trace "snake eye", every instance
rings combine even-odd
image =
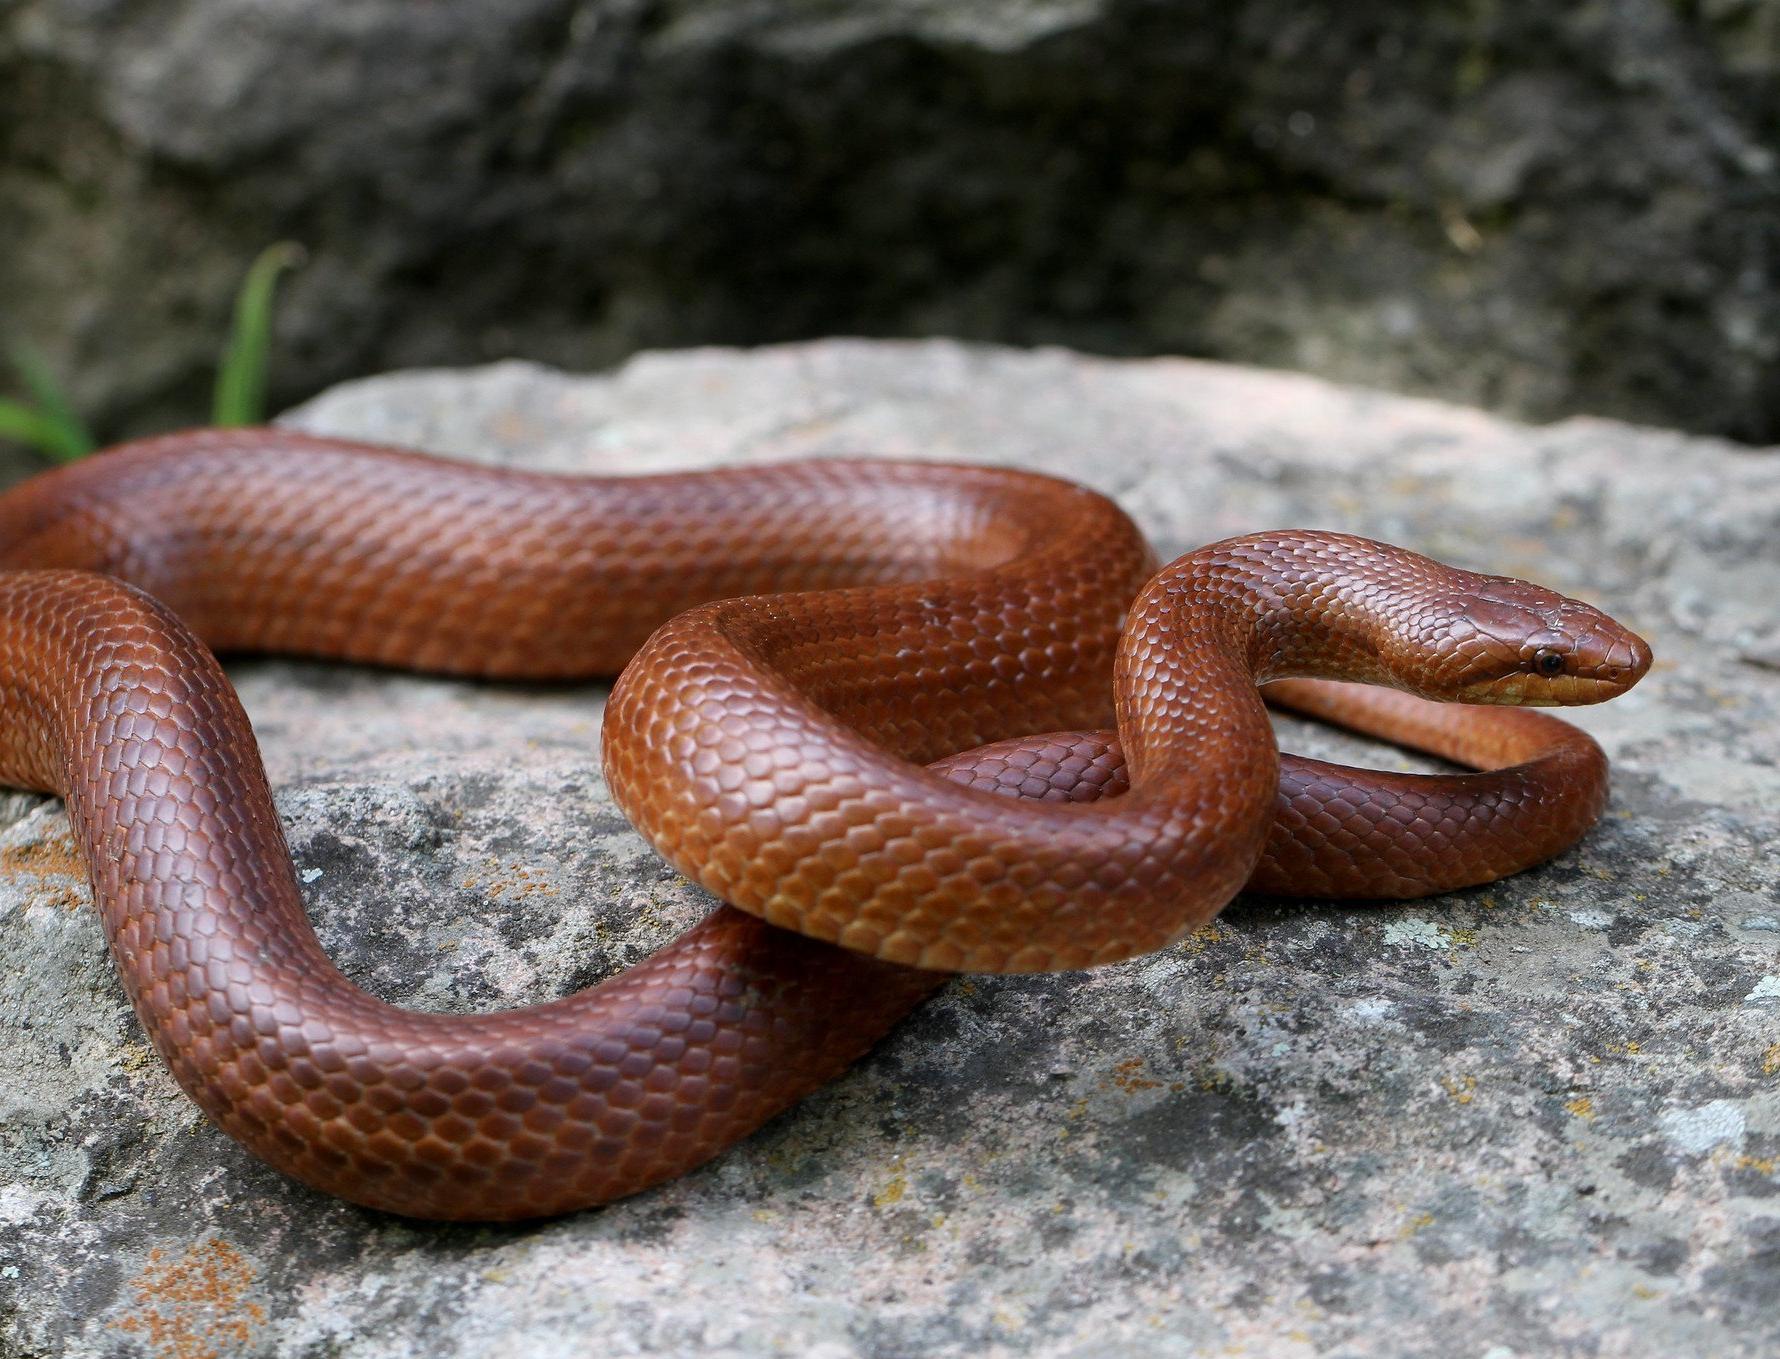
[[[1558,651],[1542,648],[1536,652],[1533,658],[1533,665],[1537,672],[1546,676],[1556,676],[1565,669],[1565,657]]]

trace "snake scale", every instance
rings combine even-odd
[[[430,1219],[503,1219],[560,1213],[636,1191],[698,1165],[844,1069],[950,973],[1092,967],[1162,947],[1215,914],[1240,888],[1320,896],[1405,897],[1489,881],[1573,844],[1602,811],[1607,765],[1594,741],[1553,717],[1500,706],[1597,702],[1634,684],[1651,662],[1644,643],[1592,608],[1523,582],[1473,574],[1358,537],[1293,531],[1246,535],[1191,552],[1159,572],[1140,531],[1107,498],[1047,476],[983,467],[828,460],[637,478],[558,478],[277,431],[232,429],[141,440],[30,480],[0,497],[0,780],[64,797],[117,967],[142,1025],[182,1086],[218,1125],[277,1168],[357,1203]],[[550,1003],[479,1017],[405,1012],[361,991],[326,959],[308,922],[252,732],[213,651],[277,652],[472,676],[554,679],[619,673],[602,734],[608,782],[623,811],[671,862],[731,904],[622,976]],[[1280,701],[1488,772],[1381,775],[1277,755],[1259,685]]]

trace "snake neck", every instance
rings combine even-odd
[[[1159,771],[1162,748],[1181,750],[1177,739],[1163,735],[1183,725],[1244,740],[1273,739],[1257,686],[1285,678],[1322,678],[1382,685],[1436,698],[1450,697],[1444,672],[1446,627],[1455,591],[1471,576],[1402,549],[1342,534],[1287,532],[1240,536],[1209,545],[1175,561],[1151,581],[1134,606],[1118,655],[1118,691],[1148,696],[1119,710],[1120,729],[1135,782]]]

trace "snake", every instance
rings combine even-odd
[[[267,428],[189,431],[125,443],[0,494],[0,782],[62,797],[121,983],[146,1034],[180,1085],[217,1126],[278,1170],[358,1205],[416,1218],[498,1220],[561,1214],[638,1192],[708,1160],[847,1068],[953,972],[1092,968],[1156,950],[1203,924],[1241,889],[1336,898],[1404,898],[1486,882],[1561,852],[1602,814],[1607,761],[1591,737],[1533,707],[1596,702],[1627,690],[1651,664],[1645,643],[1587,603],[1350,535],[1300,530],[1244,534],[1161,566],[1135,523],[1109,498],[1058,478],[1000,467],[837,458],[642,476],[557,476]],[[727,903],[643,962],[594,987],[537,1005],[477,1016],[404,1010],[357,988],[325,955],[310,924],[252,731],[215,652],[279,653],[490,679],[567,680],[617,674],[601,729],[605,778],[618,805],[668,861]],[[1389,775],[1278,755],[1262,692],[1290,705],[1472,767],[1463,773]]]

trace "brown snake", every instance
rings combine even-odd
[[[1585,734],[1533,712],[1436,707],[1405,695],[1294,679],[1278,695],[1351,725],[1500,773],[1381,775],[1277,756],[1257,684],[1303,676],[1356,679],[1477,703],[1594,702],[1630,687],[1650,663],[1644,644],[1593,609],[1525,583],[1463,572],[1360,538],[1292,531],[1237,538],[1191,553],[1158,574],[1139,531],[1106,498],[1040,475],[972,467],[833,461],[626,479],[552,478],[265,430],[190,433],[126,445],[0,495],[0,604],[0,780],[64,796],[118,968],[142,1024],[181,1084],[218,1125],[284,1172],[363,1204],[423,1217],[504,1219],[562,1212],[629,1193],[694,1167],[841,1071],[943,979],[932,970],[1077,968],[1154,950],[1208,918],[1242,886],[1323,896],[1408,896],[1490,880],[1563,850],[1599,816],[1607,788],[1604,756]],[[324,956],[307,920],[250,726],[209,649],[292,653],[481,676],[559,678],[623,672],[607,710],[603,757],[618,802],[669,860],[744,911],[724,908],[635,969],[563,1000],[481,1017],[404,1012],[357,989]]]

